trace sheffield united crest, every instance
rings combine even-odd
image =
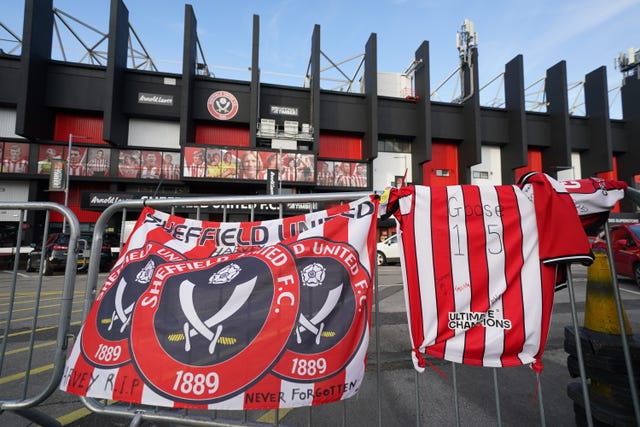
[[[179,262],[161,266],[156,271],[154,283],[138,301],[132,324],[131,343],[133,358],[144,381],[160,394],[180,401],[192,403],[211,403],[237,394],[263,376],[284,348],[296,322],[300,287],[293,256],[285,246],[276,245],[248,254],[236,254],[231,256]]]
[[[370,280],[366,271],[360,263],[357,251],[349,245],[320,238],[312,238],[292,243],[290,247],[295,254],[297,267],[301,279],[300,310],[295,328],[288,341],[286,350],[274,368],[276,374],[289,380],[304,381],[317,380],[331,376],[343,369],[355,354],[362,344],[369,318],[368,314],[370,301],[368,299]]]
[[[138,299],[147,289],[151,282],[156,267],[165,263],[185,259],[182,255],[166,247],[155,242],[149,242],[143,248],[131,250],[124,255],[122,261],[115,270],[111,272],[87,317],[81,339],[81,343],[84,356],[93,365],[99,367],[111,367],[120,366],[130,361],[129,346],[128,341],[133,310]]]
[[[226,91],[216,91],[207,99],[207,108],[210,114],[215,118],[219,120],[230,120],[237,114],[239,107],[238,101],[234,95]]]

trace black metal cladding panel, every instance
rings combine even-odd
[[[625,139],[627,142],[625,153],[617,159],[618,177],[629,184],[634,181],[634,175],[638,174],[639,169],[640,149],[640,101],[640,80],[637,75],[631,75],[624,78],[624,84],[621,88],[622,111],[625,122],[626,135]],[[623,200],[622,209],[631,209],[632,202]]]
[[[464,127],[463,106],[460,104],[451,104],[435,103],[431,102],[432,112],[432,140],[456,140],[461,141],[464,137]]]
[[[365,133],[367,129],[367,122],[366,118],[367,104],[366,99],[363,95],[347,94],[336,94],[325,92],[321,92],[320,103],[320,129],[325,130],[338,131],[356,133]]]
[[[181,74],[176,74],[166,73],[160,74],[155,72],[138,70],[127,69],[125,79],[128,84],[138,82],[159,85],[175,87],[180,85],[182,76]],[[165,84],[165,79],[173,79],[176,81],[176,85]]]
[[[4,58],[0,57],[0,82],[0,103],[16,104],[18,101],[20,84],[19,86],[20,76],[20,60],[17,58]]]
[[[378,133],[382,134],[402,136],[415,136],[417,133],[417,103],[402,99],[378,97]]]
[[[153,116],[156,118],[168,118],[172,119],[179,118],[180,112],[181,88],[181,77],[177,75],[173,76],[153,74],[148,74],[128,73],[125,83],[125,93],[123,99],[123,113],[132,115]],[[156,104],[139,102],[139,97],[141,93],[151,95],[149,96],[158,95],[164,97],[172,97],[171,105],[167,104]],[[173,79],[177,84],[165,84],[165,78]]]
[[[192,98],[193,120],[203,120],[218,121],[208,111],[207,106],[207,102],[210,96],[218,91],[225,91],[230,93],[235,97],[238,102],[238,111],[236,115],[227,121],[233,123],[250,123],[250,87],[249,83],[244,84],[236,83],[207,80],[196,80],[194,82],[194,86]]]
[[[627,141],[628,135],[624,122],[619,120],[611,120],[612,152],[623,152],[628,150],[628,145]]]
[[[81,66],[71,66],[59,64],[51,64],[47,74],[47,84],[46,103],[49,107],[76,109],[95,111],[103,111],[104,105],[105,81],[105,73],[106,71],[104,67]]]
[[[310,93],[308,89],[291,90],[280,87],[268,87],[262,86],[260,95],[259,118],[275,119],[277,123],[283,123],[284,120],[298,121],[300,123],[311,123],[310,112]],[[271,110],[271,106],[296,108],[298,115],[294,115],[272,114]]]
[[[480,113],[481,115],[481,137],[482,143],[495,144],[501,145],[509,142],[509,126],[507,114],[505,110],[491,109],[482,108]]]
[[[590,133],[590,127],[588,119],[581,117],[572,117],[570,120],[570,131],[571,145],[572,151],[577,151],[588,150],[590,147],[590,142],[591,138]]]
[[[501,171],[502,183],[507,184],[515,182],[514,167],[521,167],[527,165],[527,148],[528,140],[526,130],[525,96],[524,83],[523,59],[522,55],[517,55],[505,65],[504,84],[504,91],[505,101],[504,108],[506,111],[508,140],[501,152]]]
[[[549,116],[545,113],[532,113],[530,112],[526,114],[526,127],[528,142],[528,146],[539,147],[550,147],[551,141],[549,137],[550,129]]]

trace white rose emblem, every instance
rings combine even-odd
[[[323,280],[324,281],[326,270],[324,266],[318,263],[314,263],[307,266],[303,269],[301,273],[302,277],[303,285],[311,287],[316,287],[322,285]]]
[[[213,274],[209,279],[209,284],[222,284],[231,282],[236,276],[240,273],[241,269],[237,264],[231,264],[226,266],[219,271]]]

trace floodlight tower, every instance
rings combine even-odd
[[[458,102],[462,103],[474,95],[475,88],[473,76],[474,59],[477,55],[478,36],[474,29],[474,25],[471,20],[465,19],[460,29],[457,33],[456,42],[457,40],[457,48],[459,53],[460,63],[461,96]]]
[[[635,76],[640,77],[640,49],[629,48],[627,54],[623,53],[619,54],[615,62],[615,66],[622,72],[624,77],[628,77]]]
[[[478,36],[474,29],[474,22],[468,19],[464,19],[460,29],[457,33],[457,47],[459,54],[461,65],[466,64],[470,66],[472,49],[476,48],[478,44]]]

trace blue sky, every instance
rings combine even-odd
[[[640,37],[637,30],[640,19],[640,0],[550,0],[530,1],[512,0],[449,2],[430,0],[315,1],[289,0],[242,0],[222,2],[210,0],[191,0],[199,26],[198,34],[206,60],[216,77],[250,80],[252,22],[254,13],[260,17],[260,62],[262,82],[301,86],[308,65],[312,32],[316,23],[321,27],[321,51],[336,63],[362,54],[370,34],[376,33],[378,46],[378,70],[384,72],[402,72],[409,66],[419,45],[426,40],[430,45],[432,90],[458,67],[456,36],[464,19],[473,20],[478,37],[480,85],[484,85],[502,72],[506,63],[520,53],[524,57],[525,87],[544,77],[546,70],[562,60],[567,61],[568,85],[582,81],[587,73],[606,65],[610,90],[620,85],[622,74],[614,68],[614,58],[631,48],[640,48]],[[129,10],[130,22],[160,71],[180,72],[181,65],[185,2],[176,0],[129,0],[124,2]],[[105,33],[108,29],[109,0],[54,0],[55,7]],[[21,37],[24,0],[5,1],[0,12],[0,21]],[[451,79],[434,99],[448,102],[456,95],[455,79]],[[482,96],[485,105],[502,91],[499,79],[484,90]],[[340,84],[328,79],[339,76],[335,71],[325,71],[322,88],[337,88]],[[83,53],[65,41],[67,60],[79,61]],[[355,59],[342,64],[343,71],[351,77],[359,62]],[[612,117],[621,117],[619,98],[612,95]],[[97,41],[100,36],[83,30],[79,25],[77,29],[89,41]],[[579,88],[569,95],[570,104],[580,104]],[[54,40],[54,57],[61,58],[57,46]],[[0,27],[0,39],[8,38],[7,33]],[[0,41],[0,47],[8,51],[6,42]],[[330,63],[323,59],[322,69]]]

